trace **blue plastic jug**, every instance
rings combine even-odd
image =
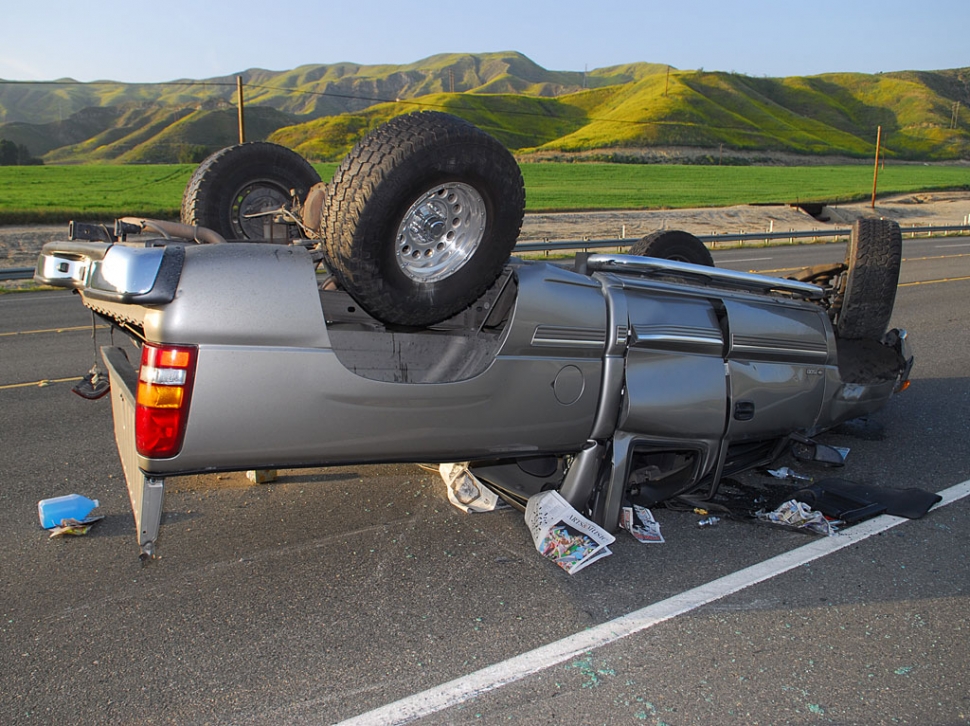
[[[64,519],[84,520],[92,510],[99,506],[99,502],[77,494],[71,494],[42,500],[38,502],[38,512],[41,526],[46,529],[59,526]]]

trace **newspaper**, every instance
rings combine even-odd
[[[556,491],[546,491],[532,496],[527,503],[525,518],[538,552],[555,563],[571,575],[595,561],[611,554],[608,546],[615,541],[615,537],[580,514]]]
[[[836,522],[827,520],[822,513],[811,509],[810,505],[794,500],[790,500],[780,505],[777,509],[771,512],[759,511],[755,513],[758,519],[787,527],[803,530],[826,536],[832,536],[837,533]]]
[[[635,504],[631,506],[624,506],[621,510],[620,526],[632,534],[640,543],[664,543],[664,539],[660,531],[660,527],[653,516],[651,510]]]
[[[504,501],[469,471],[468,467],[469,461],[460,463],[444,463],[439,465],[439,472],[446,486],[448,499],[456,507],[467,513],[492,511],[509,507]]]

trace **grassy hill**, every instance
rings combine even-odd
[[[883,148],[888,158],[925,161],[970,159],[970,68],[931,72],[899,72],[874,75],[850,73],[784,78],[755,78],[731,73],[673,70],[664,65],[639,63],[594,70],[588,73],[547,71],[519,53],[440,55],[402,66],[314,65],[281,72],[254,69],[243,72],[248,140],[267,139],[292,147],[314,161],[338,160],[368,131],[392,116],[420,109],[436,109],[459,115],[485,128],[521,155],[631,159],[627,151],[671,147],[736,152],[755,152],[869,158],[873,152],[877,126],[883,127]],[[164,84],[76,83],[0,83],[0,136],[23,145],[49,163],[189,161],[236,141],[235,77],[198,81],[182,80]]]
[[[882,125],[884,149],[890,157],[932,160],[970,158],[970,124],[966,119],[950,130],[951,114],[956,99],[943,97],[928,86],[894,74],[876,75],[850,74],[828,75],[807,78],[759,79],[725,73],[675,72],[667,79],[652,77],[619,87],[577,94],[576,99],[589,107],[590,122],[572,133],[542,145],[543,150],[578,151],[615,147],[679,146],[778,151],[805,154],[872,156],[877,126]],[[964,88],[961,98],[969,96]]]
[[[506,94],[488,95],[439,94],[423,96],[418,102],[396,102],[376,105],[362,112],[323,118],[277,130],[269,136],[269,140],[290,147],[314,161],[335,161],[341,159],[361,137],[390,118],[418,110],[436,110],[460,116],[489,132],[509,148],[516,150],[545,144],[572,132],[587,122],[586,114],[580,109],[551,99]]]
[[[162,163],[174,161],[200,161],[202,156],[235,142],[238,132],[237,110],[228,107],[197,109],[189,107],[153,107],[131,109],[121,114],[113,126],[81,143],[54,149],[43,158],[50,163],[82,161],[90,162],[113,161],[124,163]],[[254,106],[246,111],[247,134],[253,139],[264,139],[276,129],[293,123],[297,117],[282,113],[274,109]]]
[[[512,93],[551,97],[588,88],[635,81],[645,73],[662,72],[666,65],[639,63],[595,70],[588,73],[548,71],[517,52],[478,54],[439,54],[408,65],[360,65],[348,63],[325,65],[307,65],[286,71],[251,69],[239,73],[245,85],[246,102],[293,114],[316,117],[362,110],[377,102],[413,98],[437,92],[478,93]],[[84,109],[95,107],[128,106],[148,103],[178,107],[220,102],[235,103],[236,74],[202,80],[182,79],[164,83],[130,84],[105,81],[82,83],[70,79],[48,82],[22,82],[0,81],[0,123],[25,122],[35,124],[63,120]]]

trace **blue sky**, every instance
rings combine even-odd
[[[68,76],[83,81],[106,79],[137,83],[228,75],[253,67],[284,70],[302,65],[348,61],[363,64],[404,64],[441,52],[519,51],[549,70],[578,71],[637,61],[667,63],[677,68],[731,71],[756,76],[810,75],[836,71],[934,70],[970,66],[970,0],[769,2],[762,0],[665,0],[517,0],[410,2],[399,0],[310,0],[306,2],[231,0],[100,0],[90,3],[59,0],[28,0],[7,4],[0,17],[0,78],[11,80],[51,80]]]

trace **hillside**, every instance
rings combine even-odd
[[[390,117],[420,109],[437,109],[460,115],[490,131],[517,153],[537,157],[635,160],[644,150],[675,147],[712,152],[707,157],[733,163],[752,153],[869,158],[873,151],[877,125],[883,128],[883,148],[888,158],[917,161],[970,160],[970,69],[868,75],[847,73],[785,78],[755,78],[731,73],[675,70],[659,64],[636,63],[582,73],[547,71],[519,53],[439,55],[403,66],[314,65],[281,72],[253,69],[243,72],[248,140],[267,139],[290,146],[313,160],[338,160],[369,130]],[[0,83],[0,137],[22,144],[49,163],[193,161],[236,140],[235,77],[153,84],[102,82]]]
[[[883,127],[883,148],[887,157],[908,160],[970,159],[970,95],[964,78],[970,81],[970,71],[946,71],[933,74],[834,74],[809,78],[759,79],[718,72],[676,71],[647,73],[636,80],[547,99],[505,95],[483,96],[440,94],[420,98],[420,106],[452,112],[484,127],[520,154],[559,152],[566,158],[577,152],[602,152],[593,158],[629,159],[624,150],[658,147],[689,147],[725,151],[753,151],[868,158],[873,154],[877,126]],[[269,138],[320,160],[339,159],[358,138],[385,119],[413,109],[414,104],[378,104],[364,111],[310,122],[278,131]],[[958,102],[964,111],[953,129],[953,114]],[[948,77],[961,80],[947,89],[949,96],[942,95]]]

